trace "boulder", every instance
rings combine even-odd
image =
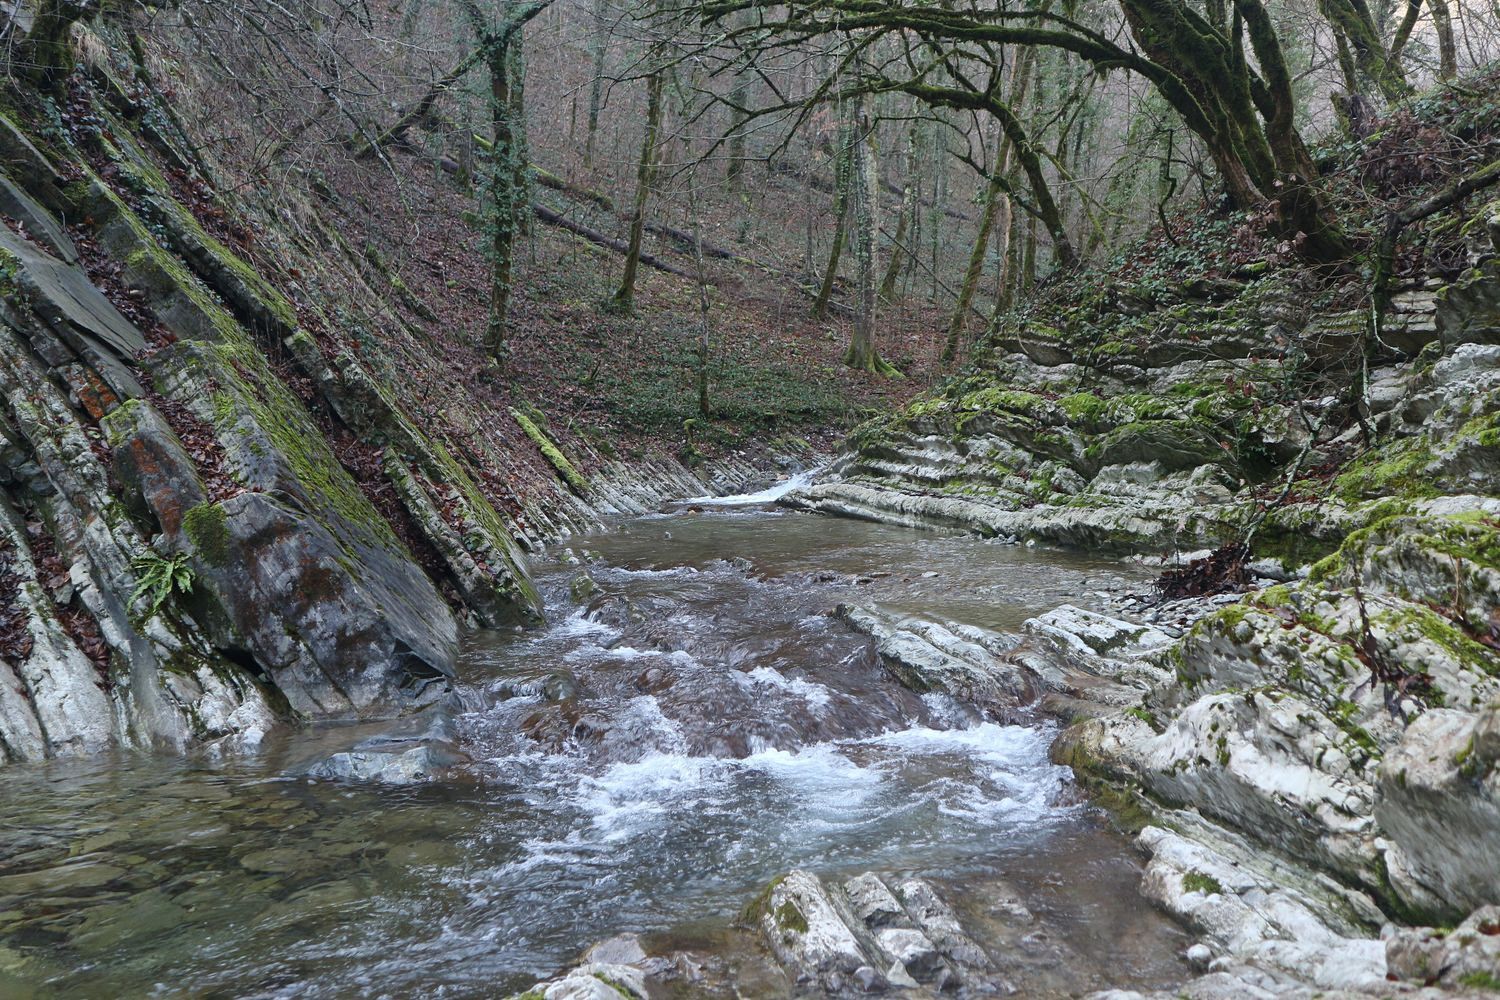
[[[918,692],[937,691],[971,704],[998,718],[1036,701],[1041,689],[1037,676],[1028,666],[1002,658],[1016,645],[999,634],[956,623],[939,623],[915,617],[896,617],[874,610],[846,604],[838,606],[834,614],[857,631],[875,638],[877,651],[885,667],[904,685]]]
[[[1434,984],[1485,991],[1500,991],[1500,906],[1490,905],[1476,910],[1451,931],[1426,927],[1412,928],[1387,927],[1385,937],[1386,962],[1392,977],[1426,985]]]
[[[1381,764],[1374,815],[1389,844],[1386,855],[1392,889],[1414,910],[1439,918],[1456,917],[1476,907],[1500,902],[1500,711],[1499,700],[1478,713],[1444,709],[1430,710],[1414,721]]]
[[[992,960],[962,927],[956,915],[931,884],[918,878],[894,882],[868,872],[840,883],[828,882],[807,871],[795,870],[774,881],[747,911],[747,917],[798,986],[836,995],[885,991],[889,988],[951,990],[968,984],[980,991],[991,991],[999,985],[990,975]]]

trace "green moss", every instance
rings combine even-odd
[[[222,506],[216,503],[204,503],[196,506],[187,511],[183,519],[183,530],[194,546],[198,555],[211,566],[222,567],[228,562],[228,533],[226,525],[226,514]]]
[[[787,900],[774,912],[774,918],[778,927],[800,934],[805,934],[808,930],[808,924],[804,915],[792,900]]]
[[[616,993],[628,1000],[632,1000],[634,994],[622,983],[600,972],[593,972],[593,977],[610,988]]]
[[[910,420],[918,420],[942,412],[947,412],[950,407],[949,401],[941,397],[918,398],[909,404],[903,413],[904,417]],[[871,421],[856,429],[855,435],[872,425],[883,426],[883,421]]]
[[[0,248],[0,296],[9,301],[18,301],[24,298],[24,292],[17,281],[23,269],[23,264],[19,258],[4,248]]]
[[[1182,885],[1185,892],[1202,892],[1209,895],[1216,894],[1223,894],[1224,890],[1222,885],[1217,879],[1210,875],[1195,871],[1185,873],[1182,877]]]
[[[1477,410],[1477,414],[1465,422],[1452,437],[1452,443],[1449,447],[1479,446],[1485,448],[1493,448],[1500,447],[1500,391],[1471,400],[1472,411]]]
[[[237,328],[233,336],[223,342],[188,344],[181,360],[188,365],[203,364],[203,373],[222,387],[214,397],[214,426],[222,439],[245,436],[236,432],[235,424],[248,415],[285,460],[302,488],[314,502],[313,513],[321,506],[331,509],[351,528],[365,532],[370,540],[401,552],[403,547],[390,527],[332,453],[325,438],[307,416],[301,404],[271,370],[263,356]]]
[[[1251,611],[1256,610],[1250,603],[1243,601],[1228,605],[1201,620],[1193,629],[1194,635],[1206,635],[1212,631],[1218,631],[1224,634],[1229,634],[1240,624]]]
[[[1368,731],[1353,721],[1359,710],[1357,705],[1345,699],[1338,699],[1334,703],[1328,717],[1353,741],[1357,747],[1373,758],[1379,758],[1382,754],[1380,747]]]
[[[785,880],[785,876],[777,876],[768,883],[746,906],[741,916],[746,923],[752,924],[769,911],[771,899],[775,889]]]
[[[271,318],[285,331],[297,326],[296,312],[288,300],[269,284],[254,268],[205,230],[194,215],[174,197],[165,179],[144,156],[132,150],[132,156],[117,155],[116,159],[124,182],[143,197],[143,208],[156,224],[168,233],[177,249],[202,279],[230,299],[249,297],[253,302],[238,303],[243,307],[252,305]],[[227,288],[230,278],[237,288]]]
[[[957,402],[957,408],[968,411],[999,412],[1015,413],[1033,417],[1040,417],[1046,414],[1052,404],[1045,398],[1034,393],[991,386],[965,394]]]
[[[1259,607],[1273,609],[1290,606],[1291,600],[1291,590],[1286,584],[1276,584],[1263,590],[1253,598],[1253,603]]]
[[[1392,633],[1416,633],[1437,646],[1464,667],[1482,674],[1500,677],[1500,665],[1492,649],[1473,639],[1449,619],[1425,607],[1409,606],[1396,611],[1380,615],[1374,619]]]
[[[199,329],[182,330],[181,316],[173,326],[173,332],[182,338],[205,337],[216,339],[232,338],[240,329],[235,319],[173,254],[164,249],[138,216],[94,174],[88,173],[83,180],[69,187],[68,194],[80,214],[92,220],[103,244],[121,256],[127,271],[127,281],[144,287],[148,293],[148,304],[159,313],[174,299],[197,315]]]
[[[1335,479],[1333,493],[1348,502],[1371,497],[1399,496],[1410,498],[1432,497],[1439,492],[1433,481],[1431,471],[1437,460],[1425,440],[1415,437],[1400,440],[1371,451],[1359,459]]]
[[[1093,393],[1084,391],[1061,397],[1057,402],[1072,423],[1088,426],[1096,425],[1103,420],[1107,411],[1107,405],[1103,399]]]
[[[588,483],[558,448],[532,420],[518,409],[512,408],[510,413],[528,437],[537,447],[559,475],[576,494],[585,495],[588,491]]]
[[[1160,396],[1144,394],[1126,394],[1110,399],[1106,407],[1107,415],[1116,422],[1125,423],[1167,418],[1175,415],[1175,408]]]
[[[1475,737],[1472,733],[1465,746],[1454,755],[1453,762],[1461,776],[1468,780],[1473,780],[1479,776],[1479,760],[1476,755],[1477,742]]]
[[[1463,974],[1458,981],[1461,986],[1474,989],[1480,989],[1500,992],[1500,976],[1485,970],[1479,970]]]
[[[1273,511],[1262,523],[1254,538],[1253,549],[1257,557],[1278,559],[1286,566],[1299,566],[1317,562],[1337,551],[1341,540],[1326,538],[1314,533],[1307,525],[1278,516],[1279,511]]]
[[[1491,515],[1476,511],[1458,514],[1425,522],[1422,543],[1453,558],[1467,561],[1488,569],[1500,570],[1500,522]]]

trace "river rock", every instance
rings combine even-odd
[[[630,965],[616,964],[586,963],[555,979],[538,983],[525,993],[517,995],[513,1000],[528,1000],[538,996],[544,1000],[619,1000],[623,997],[648,1000],[645,975],[640,969]]]
[[[1161,648],[1170,642],[1170,638],[1152,627],[1106,616],[1070,605],[1063,605],[1040,616],[1028,620],[1023,624],[1031,631],[1057,639],[1073,651],[1087,655],[1122,657],[1140,656]]]
[[[775,881],[749,909],[748,917],[795,982],[833,994],[883,991],[890,987],[939,991],[971,984],[980,991],[996,986],[987,976],[992,961],[962,927],[954,913],[930,883],[916,878],[893,882],[868,872],[839,884],[826,882],[808,871],[796,870]]]
[[[1025,665],[1001,658],[1016,647],[1016,642],[997,633],[955,623],[941,623],[917,617],[897,617],[871,609],[841,603],[834,614],[857,631],[873,637],[882,663],[902,683],[915,691],[937,691],[972,704],[998,717],[1035,701],[1041,690],[1036,674]]]
[[[405,785],[428,782],[446,775],[456,766],[471,759],[460,749],[452,716],[446,708],[440,707],[422,715],[401,720],[385,732],[362,740],[348,750],[334,753],[303,768],[300,772],[311,778]]]
[[[1381,764],[1375,818],[1389,842],[1386,857],[1394,890],[1416,909],[1447,916],[1500,899],[1500,864],[1496,864],[1500,842],[1500,704],[1499,700],[1479,713],[1434,708],[1415,720]]]
[[[1428,985],[1436,983],[1451,987],[1467,987],[1500,992],[1500,906],[1491,905],[1478,909],[1451,931],[1441,931],[1430,928],[1387,928],[1385,944],[1387,964],[1393,977]]]

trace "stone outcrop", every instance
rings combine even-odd
[[[933,993],[984,983],[993,964],[983,949],[967,935],[956,916],[930,883],[917,879],[887,881],[869,872],[839,883],[829,883],[806,871],[795,870],[773,882],[746,915],[795,983],[833,995],[880,992],[892,987]]]

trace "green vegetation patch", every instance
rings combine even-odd
[[[1376,497],[1399,496],[1417,498],[1436,496],[1439,492],[1433,481],[1432,470],[1437,461],[1427,442],[1420,438],[1409,438],[1394,442],[1371,451],[1357,460],[1334,480],[1334,494],[1347,501]]]
[[[221,505],[216,503],[204,503],[196,506],[187,511],[183,519],[183,529],[199,556],[211,566],[222,567],[228,562],[228,543],[229,537],[226,524],[226,513]]]
[[[1216,894],[1223,894],[1224,890],[1222,885],[1217,879],[1210,875],[1196,871],[1192,871],[1182,875],[1182,884],[1185,892],[1202,892],[1209,895]]]
[[[778,927],[800,934],[805,934],[808,930],[808,924],[804,915],[794,902],[789,900],[784,902],[776,910],[774,914],[775,921]]]

